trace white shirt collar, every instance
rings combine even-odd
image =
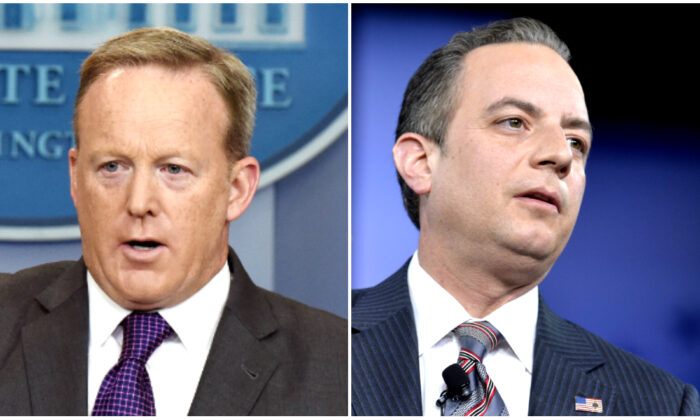
[[[476,319],[465,310],[458,301],[436,282],[420,265],[416,251],[410,263],[408,269],[408,284],[416,327],[418,342],[418,351],[420,356],[446,336],[458,325],[466,320]],[[498,329],[508,343],[518,359],[522,362],[528,372],[532,372],[534,347],[538,309],[538,287],[536,286],[521,296],[505,304],[490,314],[485,319]]]
[[[536,328],[539,304],[538,293],[538,287],[536,286],[527,292],[514,300],[508,302],[488,315],[488,321],[498,329],[501,334],[506,340],[518,359],[523,363],[528,372],[532,373],[534,346],[536,335]]]
[[[188,351],[198,351],[203,348],[208,351],[229,292],[230,282],[230,271],[227,261],[222,268],[214,277],[192,296],[174,307],[162,309],[158,311],[173,329],[176,334],[169,339],[178,339]],[[89,303],[90,347],[101,347],[116,332],[120,323],[131,311],[122,307],[115,302],[102,290],[88,271],[87,276]],[[122,342],[120,332],[118,340]]]

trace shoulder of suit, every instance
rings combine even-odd
[[[12,274],[0,274],[0,338],[0,367],[4,363],[8,353],[14,346],[19,337],[21,328],[42,310],[34,299],[76,262],[65,261],[54,263],[45,264],[25,269]]]
[[[301,333],[308,332],[315,335],[324,334],[330,337],[347,337],[347,320],[329,312],[313,307],[271,291],[260,289],[263,295],[270,305],[271,309],[281,328],[297,330]]]
[[[593,371],[591,374],[610,380],[623,381],[627,383],[646,383],[652,380],[656,385],[659,392],[663,390],[674,395],[682,395],[687,385],[673,375],[639,356],[634,354],[579,326],[569,321],[565,321],[578,331],[576,332],[586,338],[591,344],[604,358],[606,363],[600,368],[600,372]]]
[[[352,291],[352,320],[353,328],[363,329],[371,327],[386,320],[399,312],[403,313],[408,310],[412,315],[412,311],[410,297],[407,280],[407,272],[409,260],[405,264],[394,273],[383,281],[371,287],[363,289],[357,289]]]
[[[360,289],[352,289],[352,304],[353,310],[356,306],[373,305],[398,299],[400,300],[408,296],[408,288],[407,279],[408,267],[411,259],[409,258],[398,270],[381,282],[371,287]]]
[[[12,274],[7,273],[0,276],[0,302],[3,307],[14,304],[33,297],[44,289],[70,267],[77,263],[74,261],[61,261],[36,266],[24,269]]]

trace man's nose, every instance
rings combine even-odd
[[[144,169],[134,169],[134,173],[129,184],[127,206],[127,210],[130,215],[135,217],[156,216],[160,210],[157,183],[155,175]]]
[[[559,178],[564,178],[570,173],[573,158],[573,154],[567,138],[562,129],[558,127],[552,127],[547,129],[538,136],[535,150],[531,157],[531,165],[538,169],[544,169],[551,168]]]

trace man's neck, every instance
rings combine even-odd
[[[537,269],[530,267],[525,267],[516,260],[506,261],[496,259],[484,261],[466,256],[452,255],[441,248],[432,246],[421,238],[419,244],[418,255],[421,267],[439,284],[449,293],[474,317],[483,318],[510,301],[515,299],[529,291],[542,281],[551,267]]]

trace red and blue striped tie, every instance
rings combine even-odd
[[[468,376],[470,396],[463,401],[453,402],[447,408],[444,414],[455,416],[508,416],[508,411],[493,382],[488,375],[482,361],[486,353],[495,349],[501,337],[500,333],[489,323],[485,321],[479,322],[466,322],[461,324],[453,330],[460,342],[461,346],[458,363]]]

